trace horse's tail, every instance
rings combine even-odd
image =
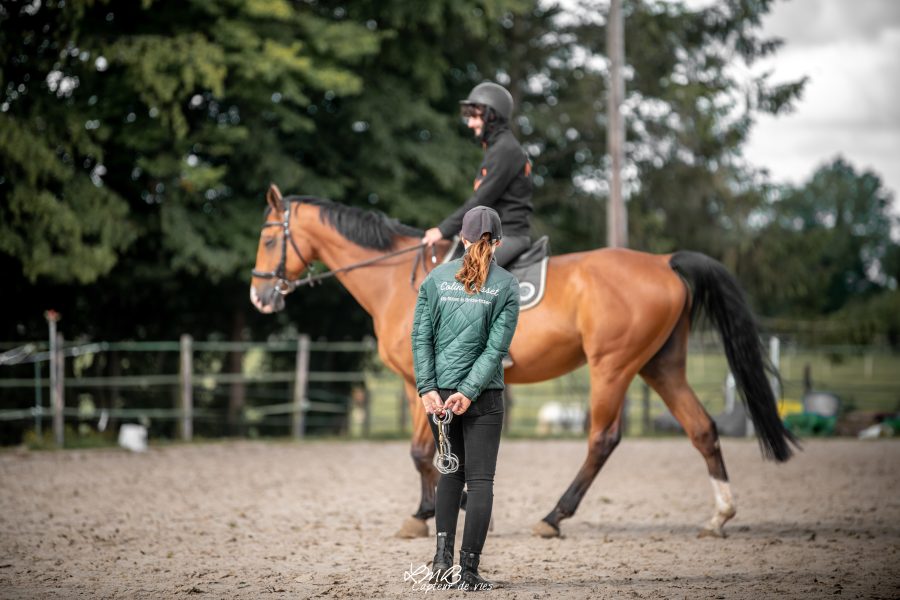
[[[699,314],[705,314],[721,334],[728,363],[735,379],[737,389],[750,414],[763,455],[782,463],[792,456],[791,443],[799,447],[797,440],[784,426],[779,417],[773,392],[767,377],[767,372],[777,376],[777,372],[767,357],[760,339],[755,321],[737,281],[720,262],[697,252],[681,251],[673,254],[669,262],[670,266],[686,280],[692,291],[691,324]]]

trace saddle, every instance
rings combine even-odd
[[[534,307],[541,301],[544,295],[546,283],[546,276],[550,253],[549,244],[549,237],[545,235],[534,241],[532,245],[509,263],[505,268],[517,278],[520,288],[520,312]],[[456,236],[453,241],[452,246],[455,250],[446,255],[444,262],[458,258],[463,255],[463,247]]]

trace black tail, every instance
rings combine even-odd
[[[697,252],[679,251],[670,258],[670,266],[688,282],[692,292],[691,323],[702,313],[710,319],[721,335],[728,363],[736,382],[736,387],[750,414],[762,452],[766,458],[784,462],[792,456],[791,443],[799,447],[797,440],[783,425],[778,415],[775,398],[767,376],[767,372],[777,375],[763,348],[754,318],[736,280],[720,262]]]

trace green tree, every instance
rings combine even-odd
[[[853,300],[862,301],[896,288],[899,274],[897,260],[900,246],[891,233],[900,229],[900,221],[891,211],[892,196],[883,186],[881,179],[870,171],[859,172],[844,159],[838,158],[817,170],[806,184],[797,187],[786,186],[777,191],[777,196],[762,217],[767,223],[758,232],[753,243],[741,257],[741,272],[768,314],[799,316],[816,316],[832,313],[846,306]]]
[[[260,179],[278,178],[290,184],[317,176],[295,157],[293,138],[314,133],[316,124],[307,114],[316,92],[336,96],[360,93],[362,81],[350,68],[378,48],[378,35],[355,23],[329,23],[307,9],[283,0],[105,3],[77,1],[10,4],[2,13],[5,94],[2,105],[3,133],[0,143],[5,189],[3,250],[22,261],[27,276],[88,283],[109,272],[132,241],[151,237],[166,257],[165,266],[216,279],[233,275],[251,250],[256,233],[246,217],[250,199],[259,195]]]
[[[760,36],[760,22],[773,3],[769,0],[731,0],[695,10],[681,3],[652,0],[625,1],[627,149],[629,165],[626,174],[631,245],[639,249],[662,252],[682,248],[701,250],[735,264],[736,247],[747,244],[752,234],[747,225],[748,218],[766,200],[759,192],[759,175],[741,158],[741,149],[757,114],[786,112],[803,89],[804,80],[774,85],[765,74],[746,80],[739,77],[734,66],[749,64],[776,51],[781,42]],[[515,124],[535,162],[538,230],[551,233],[556,251],[581,250],[605,244],[605,200],[607,196],[608,164],[606,153],[606,7],[592,2],[579,2],[562,9],[559,5],[533,3],[527,11],[509,11],[501,17],[504,35],[501,42],[471,51],[477,75],[509,84],[520,108]]]
[[[85,284],[114,267],[119,254],[136,237],[134,227],[125,220],[128,215],[128,202],[103,184],[102,150],[93,122],[79,106],[76,90],[87,59],[73,42],[72,36],[84,11],[84,3],[73,3],[65,10],[53,3],[13,3],[0,5],[0,26],[2,30],[0,49],[0,173],[0,252],[16,257],[25,276],[32,282],[41,277],[59,281],[74,280]],[[80,103],[87,106],[88,97]]]
[[[384,209],[424,225],[439,217],[451,189],[461,196],[472,173],[458,165],[477,158],[478,148],[459,133],[456,99],[471,79],[451,67],[470,44],[479,45],[497,29],[501,2],[411,4],[407,2],[338,3],[261,0],[122,2],[43,2],[0,5],[4,53],[0,193],[18,203],[0,205],[0,223],[6,244],[0,247],[0,263],[12,276],[3,294],[15,303],[15,319],[4,323],[5,339],[42,336],[41,308],[59,308],[68,337],[170,339],[187,330],[199,338],[262,336],[280,330],[359,339],[369,320],[334,283],[291,299],[288,311],[272,318],[256,314],[247,301],[248,272],[259,234],[263,191],[271,180],[288,192],[313,194]],[[70,240],[52,236],[61,213],[73,222]],[[78,245],[97,249],[103,260],[89,262],[78,255]],[[82,179],[81,188],[52,178],[63,163],[70,179]],[[45,243],[52,262],[33,250],[34,243]],[[433,42],[436,34],[454,42],[446,47]],[[45,196],[45,204],[28,204],[28,197]],[[42,163],[24,154],[43,150]]]
[[[0,192],[11,200],[0,205],[1,251],[27,275],[21,296],[88,298],[81,305],[130,306],[133,316],[161,314],[156,325],[142,325],[157,334],[203,323],[211,331],[238,331],[236,314],[246,310],[246,271],[256,245],[263,190],[273,180],[287,192],[315,194],[375,208],[422,227],[433,225],[467,196],[480,151],[460,124],[457,101],[484,78],[508,84],[520,109],[513,124],[535,161],[537,230],[552,233],[557,252],[603,245],[605,224],[605,8],[587,2],[572,11],[527,0],[411,3],[404,0],[298,3],[276,0],[117,2],[11,3],[0,9],[4,52]],[[633,246],[660,251],[691,246],[734,263],[753,238],[752,218],[765,203],[766,191],[740,157],[740,147],[756,113],[787,110],[803,82],[771,87],[765,77],[738,83],[728,67],[736,61],[751,62],[776,50],[778,42],[759,38],[758,24],[771,2],[734,0],[694,11],[679,3],[636,0],[626,3],[626,51],[629,63],[630,215]],[[298,313],[280,317],[282,326],[316,300],[311,293],[289,303]],[[94,282],[102,292],[76,287],[63,295],[59,284]],[[95,335],[113,330],[103,319],[84,326]],[[341,298],[334,311],[351,312],[352,302]],[[211,312],[208,298],[223,299]]]

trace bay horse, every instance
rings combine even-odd
[[[753,316],[734,277],[719,263],[706,255],[683,251],[668,255],[655,255],[623,249],[602,249],[551,257],[548,267],[545,297],[539,305],[521,313],[510,352],[515,364],[504,372],[506,383],[533,383],[557,377],[587,363],[590,376],[590,422],[586,459],[553,509],[532,530],[542,537],[559,536],[561,520],[571,517],[606,460],[620,442],[623,404],[628,386],[638,374],[658,393],[705,460],[713,490],[715,509],[700,535],[724,536],[723,526],[736,512],[715,425],[685,378],[690,325],[703,312],[720,332],[729,366],[750,415],[764,457],[781,462],[788,460],[797,442],[780,421],[767,373],[773,370],[765,357]],[[421,498],[417,512],[405,521],[397,535],[404,537],[428,536],[427,520],[434,515],[435,487],[439,475],[432,462],[436,447],[415,384],[410,338],[417,287],[430,265],[420,245],[421,232],[378,213],[316,198],[296,196],[283,197],[275,184],[267,190],[267,216],[262,228],[250,290],[251,303],[264,314],[283,309],[286,292],[333,274],[372,317],[380,359],[403,379],[413,421],[411,456],[421,478]],[[323,262],[332,272],[317,275],[311,274],[314,261]],[[440,255],[451,250],[446,240],[437,244]]]

